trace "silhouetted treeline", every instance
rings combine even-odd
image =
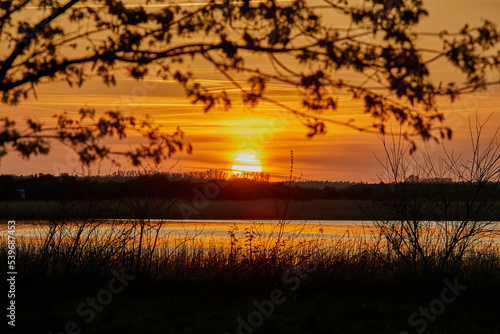
[[[45,174],[40,174],[29,176],[0,175],[0,201],[21,200],[21,188],[26,200],[78,200],[101,199],[140,198],[144,197],[173,199],[178,198],[192,198],[196,188],[202,193],[207,183],[217,182],[220,190],[216,196],[217,200],[249,200],[271,198],[291,198],[297,200],[328,199],[371,200],[383,200],[391,197],[395,186],[407,186],[406,193],[412,196],[421,196],[427,198],[437,198],[445,192],[452,192],[455,200],[466,198],[470,185],[447,182],[438,183],[434,182],[406,183],[402,185],[386,184],[375,184],[339,182],[333,186],[326,182],[323,188],[319,188],[320,181],[313,181],[314,186],[310,187],[310,181],[304,182],[272,182],[255,180],[245,178],[213,179],[202,177],[197,178],[189,177],[179,178],[177,174],[164,174],[129,176],[102,176],[82,177],[66,175],[56,176]],[[495,189],[494,196],[500,200],[500,189]]]

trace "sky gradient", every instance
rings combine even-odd
[[[295,174],[305,180],[316,180],[377,181],[382,169],[374,155],[382,156],[382,145],[377,135],[362,133],[340,126],[329,125],[328,134],[310,139],[306,138],[307,129],[290,114],[269,103],[262,103],[254,109],[241,105],[239,96],[235,92],[233,108],[228,111],[214,110],[204,114],[201,106],[191,104],[178,84],[149,76],[144,82],[137,82],[124,76],[118,78],[118,86],[109,88],[97,80],[89,81],[81,88],[69,88],[65,83],[52,83],[39,86],[37,99],[31,98],[14,107],[0,105],[3,114],[21,121],[27,117],[34,117],[49,124],[54,114],[66,111],[71,114],[75,113],[82,107],[92,107],[101,112],[111,109],[137,115],[149,114],[170,133],[179,125],[186,135],[185,139],[193,145],[193,155],[179,153],[159,167],[165,172],[173,166],[172,171],[187,171],[211,168],[230,170],[235,159],[242,153],[255,155],[261,162],[264,172],[270,173],[273,180],[279,180],[288,177],[290,151],[294,150],[295,162]],[[491,135],[500,124],[500,87],[493,87],[486,92],[464,96],[453,105],[443,100],[440,104],[440,110],[445,112],[447,123],[454,131],[453,141],[446,143],[449,149],[466,152],[468,142],[468,118],[477,114],[482,121],[494,112],[487,126],[486,136]],[[499,1],[449,0],[432,0],[425,3],[431,15],[423,21],[418,31],[458,30],[465,22],[476,26],[482,18],[497,19],[500,15]],[[61,173],[82,172],[74,152],[53,142],[51,155],[22,160],[14,153],[0,160],[0,174]],[[346,95],[339,95],[339,109],[328,117],[344,121],[353,117],[358,125],[369,124],[370,119],[362,114],[362,104],[354,102]],[[219,76],[207,63],[199,62],[190,65],[200,81],[213,89],[224,89],[231,88],[230,82]],[[268,96],[292,107],[300,105],[300,99],[293,87],[271,83]],[[133,168],[122,158],[120,167],[112,166],[107,162],[92,166],[91,172],[101,174]],[[445,63],[436,63],[432,69],[437,80],[454,78],[454,74]],[[418,147],[438,157],[440,150],[433,142],[426,145],[420,143]],[[116,141],[111,142],[117,150],[138,142],[138,138],[131,137],[125,142]],[[430,38],[423,43],[435,47],[435,41]],[[250,61],[260,65],[261,59],[255,57]],[[350,73],[344,73],[346,78],[350,78]]]

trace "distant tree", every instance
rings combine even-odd
[[[240,173],[231,175],[231,180],[246,179],[254,181],[263,182],[269,182],[270,178],[270,174],[269,173],[261,172],[242,172]]]
[[[458,33],[436,32],[433,36],[441,41],[442,47],[432,50],[422,48],[416,28],[421,19],[428,14],[421,0],[370,0],[354,5],[345,0],[326,0],[320,5],[302,1],[285,2],[271,1],[203,1],[183,6],[160,0],[146,1],[141,5],[130,5],[118,0],[11,0],[0,2],[0,90],[4,104],[18,104],[23,99],[36,95],[36,89],[42,82],[64,80],[71,86],[81,86],[92,77],[98,76],[108,85],[116,84],[116,75],[125,68],[129,77],[140,80],[152,74],[165,79],[174,79],[185,88],[187,96],[195,103],[202,104],[206,113],[216,106],[229,109],[234,98],[226,91],[213,91],[197,82],[195,74],[187,69],[186,62],[206,60],[239,89],[244,103],[254,106],[263,101],[270,102],[292,113],[309,129],[308,136],[326,133],[326,123],[346,126],[360,131],[384,133],[388,122],[396,121],[405,127],[404,136],[413,142],[412,138],[433,139],[451,138],[452,130],[441,124],[445,115],[437,109],[436,98],[445,95],[452,101],[461,94],[482,89],[499,82],[487,82],[486,73],[499,69],[500,55],[496,50],[499,40],[499,31],[493,22],[486,21],[479,27],[464,26]],[[166,135],[149,119],[140,120],[117,111],[110,111],[98,117],[92,109],[82,109],[77,119],[64,114],[57,116],[55,126],[47,126],[32,119],[27,120],[27,128],[22,130],[5,114],[0,119],[0,156],[12,149],[24,157],[49,153],[49,140],[58,140],[73,147],[85,163],[115,154],[126,155],[134,164],[151,157],[159,161],[184,148],[181,131]],[[336,98],[341,91],[364,103],[364,112],[373,118],[372,126],[360,127],[353,120],[339,121],[328,116],[339,107]],[[273,82],[286,84],[296,88],[302,100],[302,108],[296,109],[268,97],[268,85]],[[445,59],[464,76],[463,84],[432,81],[429,65],[439,59]],[[145,139],[145,143],[127,152],[114,152],[102,140],[111,137],[123,138],[131,131],[138,131]],[[271,73],[249,65],[248,56],[266,57],[275,68]],[[351,23],[347,28],[330,23],[324,18],[327,12],[347,18]],[[350,81],[342,76],[344,70],[359,73],[367,78],[362,82]]]
[[[193,171],[189,172],[187,176],[191,179],[196,181],[205,180],[224,180],[228,179],[228,175],[226,171],[215,169],[207,169],[209,170],[201,171]]]

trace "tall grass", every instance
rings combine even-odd
[[[280,279],[284,273],[307,264],[313,264],[316,269],[314,276],[317,280],[357,279],[362,280],[391,280],[407,274],[401,259],[392,252],[382,238],[360,234],[333,238],[320,235],[306,235],[305,226],[296,225],[287,226],[254,222],[241,232],[236,224],[229,228],[227,236],[218,238],[202,236],[201,231],[196,231],[184,236],[167,234],[158,229],[158,221],[144,226],[120,221],[75,221],[66,223],[56,222],[26,222],[24,226],[30,230],[17,238],[17,270],[25,276],[34,278],[73,277],[90,277],[97,278],[108,275],[113,269],[125,268],[129,272],[149,280],[167,279],[200,281],[256,281],[260,280],[275,281]],[[500,270],[500,249],[498,244],[491,244],[487,247],[479,245],[470,249],[459,266],[463,274]],[[4,233],[0,239],[0,258],[7,258],[7,239]],[[142,233],[141,252],[137,252]]]

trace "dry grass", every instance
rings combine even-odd
[[[328,238],[320,233],[310,234],[310,226],[283,222],[274,224],[254,222],[242,225],[234,224],[228,230],[226,236],[206,236],[201,229],[186,230],[184,236],[164,232],[165,221],[136,221],[128,224],[122,221],[55,221],[42,223],[28,222],[18,226],[17,249],[17,270],[31,277],[49,278],[54,277],[100,277],[108,275],[112,269],[123,268],[149,280],[168,279],[197,280],[279,280],[284,273],[307,263],[316,266],[315,279],[378,279],[385,280],[407,275],[419,275],[415,272],[407,273],[400,257],[393,253],[383,238],[365,233]],[[500,248],[495,242],[475,245],[460,263],[459,273],[485,272],[500,269]],[[4,232],[0,240],[0,252],[2,259],[7,257],[7,238]],[[437,262],[433,265],[431,273],[441,276],[448,273],[441,272]]]

